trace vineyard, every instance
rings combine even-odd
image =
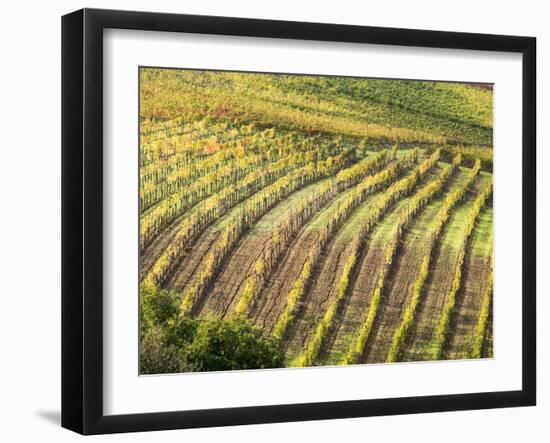
[[[434,82],[140,68],[140,88],[140,369],[142,373],[152,373],[477,358],[493,357],[492,319],[493,231],[492,192],[492,90],[471,85]]]

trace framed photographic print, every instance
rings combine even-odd
[[[91,434],[535,405],[536,393],[536,282],[535,77],[536,43],[534,38],[232,18],[84,9],[62,17],[62,159],[63,163],[62,426],[84,434]]]

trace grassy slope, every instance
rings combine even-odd
[[[472,235],[471,246],[468,251],[465,261],[465,268],[462,287],[457,297],[457,303],[451,325],[452,334],[444,354],[446,358],[455,359],[466,358],[471,347],[472,340],[483,296],[487,283],[487,277],[489,270],[489,259],[491,247],[493,240],[493,207],[487,207],[481,212]],[[492,321],[490,321],[489,329],[492,329]]]
[[[409,303],[412,295],[412,287],[417,278],[421,259],[425,251],[425,247],[428,243],[433,220],[442,205],[444,197],[440,196],[426,206],[413,222],[403,239],[400,252],[394,261],[393,270],[390,274],[390,278],[384,292],[383,300],[369,341],[363,361],[371,363],[384,362],[395,331],[399,325],[404,311]],[[448,187],[450,192],[460,186],[467,178],[468,173],[462,170],[452,178]]]
[[[453,142],[472,145],[492,145],[492,92],[460,84],[364,79],[350,79],[304,76],[245,75],[237,73],[207,73],[167,70],[159,71],[141,70],[141,117],[166,119],[185,116],[214,122],[225,121],[298,130],[304,134],[326,133],[341,136],[379,141]],[[434,215],[442,201],[441,196],[421,211],[404,239],[403,247],[395,263],[366,354],[368,362],[384,361],[392,334],[408,301],[410,290]],[[457,298],[456,314],[451,325],[453,333],[445,355],[450,358],[463,358],[467,353],[486,281],[488,256],[492,239],[492,207],[482,210],[466,259],[463,288]],[[302,197],[319,185],[314,183],[294,193],[261,218],[236,249],[200,310],[202,315],[210,311],[224,315],[242,286],[247,269],[251,268],[271,227]],[[397,219],[398,210],[406,204],[405,198],[375,228],[360,262],[358,275],[324,356],[323,362],[335,363],[346,348],[368,308],[368,300],[365,295],[377,275],[378,251],[383,248]],[[331,296],[331,279],[338,275],[348,242],[369,209],[372,195],[340,229],[324,255],[297,322],[291,328],[286,345],[292,355],[302,346]],[[282,260],[262,297],[262,302],[252,314],[253,321],[267,333],[280,313],[288,289],[301,269],[309,243],[327,213],[325,209],[303,228]],[[461,225],[471,197],[454,212],[444,233],[434,272],[427,283],[428,304],[420,306],[419,336],[427,337],[437,320],[437,309],[452,277],[445,274],[452,266],[452,255],[460,243]],[[205,230],[167,286],[182,292],[192,282],[199,266],[231,214],[240,209],[239,204]],[[170,243],[176,228],[164,232],[148,249],[144,264],[150,261]],[[421,358],[426,339],[418,339],[413,334],[408,359]],[[492,334],[489,328],[484,353],[492,355]],[[450,186],[456,186],[466,175],[464,169]],[[330,204],[337,205],[344,192]],[[178,227],[183,217],[173,224]]]
[[[441,137],[464,144],[492,145],[492,91],[459,84],[415,81],[350,78],[303,76],[190,71],[184,70],[159,70],[143,69],[141,73],[142,89],[141,116],[146,119],[153,117],[170,118],[184,114],[250,122],[262,125],[297,128],[301,130],[337,133],[341,135],[365,136],[380,129],[401,129],[406,133],[418,132],[428,136]],[[368,130],[362,132],[361,125]]]
[[[296,322],[289,335],[289,342],[285,347],[287,361],[292,361],[314,332],[317,325],[322,318],[330,301],[336,296],[339,280],[345,260],[348,255],[352,240],[370,210],[373,197],[355,211],[353,215],[346,221],[336,235],[333,241],[327,247],[307,295],[307,302],[304,306],[299,319]],[[436,167],[429,171],[418,186],[421,186],[434,178],[440,172],[440,168]],[[395,217],[396,210],[390,210],[378,226],[383,225],[387,217]],[[406,197],[395,205],[402,208]],[[331,347],[330,339],[329,337],[327,347]],[[334,323],[339,324],[338,317]]]
[[[375,284],[384,258],[383,254],[387,243],[387,239],[392,237],[398,219],[413,195],[400,200],[375,228],[370,237],[362,257],[359,261],[357,276],[350,286],[348,301],[341,313],[341,318],[326,347],[322,360],[327,364],[338,364],[351,345],[367,314]],[[357,217],[351,220],[345,227],[340,237],[343,242],[352,234],[355,223],[361,220]],[[441,170],[438,168],[430,174],[429,179],[433,178]]]
[[[335,102],[352,117],[363,118],[370,122],[382,124],[392,121],[394,126],[426,130],[447,135],[453,134],[457,138],[471,137],[479,143],[481,139],[490,140],[489,128],[492,128],[492,104],[489,99],[492,92],[459,84],[400,80],[402,81],[375,79],[357,79],[344,83],[337,77],[322,78],[318,77],[308,77],[306,81],[298,77],[286,76],[281,80],[271,80],[275,87],[280,86],[287,94],[298,88],[303,89],[312,97],[320,97],[328,102]]]
[[[458,253],[465,235],[464,229],[466,220],[475,199],[478,194],[486,185],[489,177],[484,173],[477,179],[472,188],[453,212],[441,235],[441,239],[433,255],[430,275],[426,283],[415,321],[403,348],[402,359],[406,361],[430,359],[430,352],[433,341],[434,334],[441,316],[442,311],[451,287]]]

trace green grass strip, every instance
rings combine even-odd
[[[435,195],[440,192],[450,176],[457,169],[461,162],[461,155],[459,154],[453,159],[453,163],[448,167],[434,180],[426,185],[413,196],[407,206],[402,213],[395,228],[393,237],[387,245],[384,251],[384,260],[381,271],[378,276],[376,285],[372,295],[367,316],[354,343],[353,342],[340,364],[352,364],[358,362],[363,353],[371,333],[378,311],[386,278],[390,270],[399,243],[407,227],[421,208],[425,206]]]
[[[358,256],[358,251],[364,240],[373,227],[379,219],[388,209],[392,203],[411,192],[421,179],[432,167],[436,165],[440,157],[440,151],[438,150],[416,168],[412,174],[398,181],[392,185],[376,200],[372,203],[372,210],[364,221],[356,236],[352,242],[352,249],[346,260],[339,282],[337,295],[332,301],[325,312],[324,316],[318,325],[314,334],[304,349],[295,360],[295,365],[302,367],[312,365],[316,358],[329,331],[341,301],[345,296],[349,282],[350,276]]]
[[[452,286],[450,291],[435,333],[435,343],[432,349],[432,359],[441,359],[444,347],[447,341],[451,319],[456,303],[456,296],[461,286],[463,267],[468,241],[473,231],[477,219],[480,213],[492,191],[492,179],[476,198],[472,207],[469,212],[464,230],[464,235],[455,267]]]
[[[402,345],[407,335],[409,329],[415,318],[416,311],[422,295],[424,284],[428,275],[432,252],[444,225],[450,216],[451,211],[457,203],[461,200],[472,185],[480,170],[480,161],[478,160],[471,171],[469,177],[462,186],[446,196],[442,206],[436,216],[432,230],[429,244],[426,251],[423,256],[419,270],[419,275],[413,286],[412,296],[411,301],[405,310],[404,315],[400,324],[393,336],[391,345],[386,358],[386,363],[396,362],[399,357]]]

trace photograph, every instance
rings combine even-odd
[[[139,109],[139,225],[139,355],[139,374],[145,375],[213,371],[421,362],[493,358],[493,83],[481,83],[317,75],[305,73],[269,73],[190,69],[186,67],[138,66]]]
[[[550,386],[543,377],[550,369],[550,324],[544,317],[550,286],[550,171],[550,155],[543,155],[544,130],[549,142],[550,90],[540,85],[550,74],[550,27],[542,3],[462,2],[450,9],[433,0],[382,2],[264,2],[209,0],[202,2],[86,1],[55,0],[51,2],[8,2],[4,5],[2,91],[2,244],[2,363],[0,371],[1,442],[75,443],[91,436],[93,443],[272,443],[361,441],[422,443],[541,442],[550,432]]]

